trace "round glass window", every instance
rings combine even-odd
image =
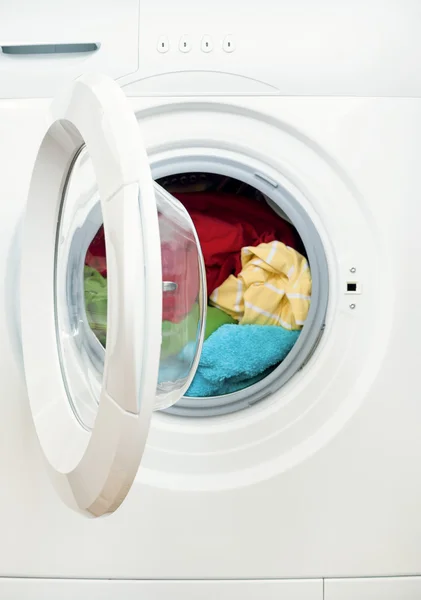
[[[82,425],[89,429],[93,427],[97,413],[107,341],[108,296],[106,250],[107,244],[113,244],[103,227],[99,194],[92,165],[87,150],[83,148],[73,162],[63,193],[56,247],[56,302],[57,338],[63,376],[70,405]],[[155,408],[162,409],[171,406],[186,392],[192,380],[199,360],[203,339],[206,314],[206,283],[203,259],[196,232],[189,214],[177,200],[157,184],[155,192],[161,242],[162,280],[162,296],[156,302],[162,302],[163,318],[161,354]],[[146,273],[146,278],[158,276],[153,273]]]

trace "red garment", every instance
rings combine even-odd
[[[237,195],[205,192],[199,193],[174,194],[188,210],[197,231],[205,261],[207,278],[207,291],[209,295],[232,274],[237,275],[241,270],[241,248],[248,246],[256,246],[261,243],[267,243],[277,240],[300,251],[302,247],[301,241],[294,227],[275,214],[265,202],[259,202],[253,199]]]
[[[192,236],[185,235],[178,230],[174,230],[171,223],[161,214],[159,218],[161,238],[161,256],[163,281],[173,282],[177,284],[177,290],[163,292],[163,320],[178,323],[189,313],[198,296],[200,279],[199,272],[199,251]]]
[[[184,236],[169,236],[169,241],[161,242],[162,269],[163,281],[175,282],[178,287],[174,292],[170,291],[163,293],[163,320],[168,320],[176,323],[181,321],[190,311],[198,296],[199,288],[198,255],[195,243]],[[85,259],[85,264],[98,270],[102,276],[107,277],[107,272],[105,242],[103,226],[101,227],[89,247]],[[160,215],[160,227],[162,227],[164,218]],[[163,238],[161,228],[161,239]]]
[[[208,296],[232,274],[237,275],[241,270],[241,248],[277,240],[303,253],[302,243],[294,227],[275,214],[266,203],[238,195],[208,192],[173,194],[179,199],[189,212],[197,231],[206,267]],[[164,293],[163,302],[163,319],[178,323],[188,314],[198,294],[197,253],[188,251],[179,243],[163,242],[161,246],[163,273],[163,280],[177,283],[177,291]],[[102,226],[88,249],[85,264],[95,268],[105,277],[107,276],[104,233]]]
[[[85,259],[85,265],[89,266],[98,270],[103,277],[107,277],[106,252],[105,247],[105,243],[104,230],[102,225],[96,235],[92,241],[87,251]]]

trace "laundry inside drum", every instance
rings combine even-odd
[[[245,182],[219,174],[193,172],[168,176],[157,180],[157,198],[161,240],[163,308],[162,339],[158,394],[176,393],[187,381],[193,365],[198,369],[177,406],[187,405],[187,413],[192,416],[202,407],[221,406],[241,398],[238,407],[245,407],[257,389],[279,369],[299,341],[311,308],[313,279],[305,245],[290,217],[264,193]],[[86,252],[84,271],[84,293],[86,314],[91,329],[102,346],[106,347],[107,313],[107,284],[106,239],[101,225]],[[203,347],[200,347],[202,307],[203,298],[207,304]]]

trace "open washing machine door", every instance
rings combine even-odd
[[[206,303],[206,288],[203,260],[194,226],[184,208],[152,180],[147,155],[142,143],[137,122],[123,93],[115,82],[103,76],[86,75],[76,80],[68,91],[54,101],[44,137],[34,166],[25,219],[22,255],[21,298],[22,339],[26,382],[36,431],[56,488],[67,504],[94,517],[115,511],[129,492],[143,454],[153,409],[171,406],[185,393],[195,373],[203,340]],[[102,344],[94,334],[88,317],[84,289],[85,250],[102,223],[107,253],[106,306],[106,342]],[[178,302],[177,315],[190,311],[189,331],[177,328],[178,357],[181,343],[190,346],[182,361],[161,350],[164,294],[174,294],[172,306]],[[176,293],[177,281],[163,281],[169,257],[174,257],[189,273],[176,272],[180,280],[189,279],[189,293]]]

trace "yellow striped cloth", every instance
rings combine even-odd
[[[296,330],[301,329],[308,315],[311,297],[312,281],[308,262],[300,253],[280,242],[276,241],[271,243],[263,243],[256,247],[244,247],[241,252],[242,271],[236,277],[232,275],[210,295],[210,303],[226,312],[242,324],[279,325],[290,330]]]

